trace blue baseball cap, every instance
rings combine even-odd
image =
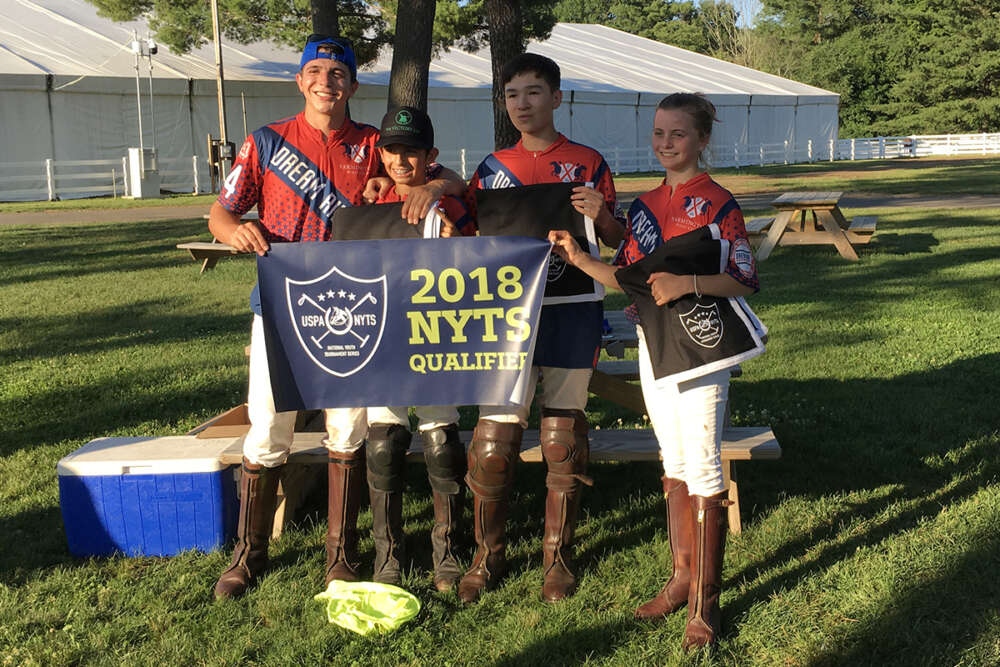
[[[319,34],[312,34],[307,39],[300,63],[300,70],[310,61],[319,58],[323,58],[335,60],[346,65],[351,73],[352,79],[356,79],[356,59],[349,40],[342,38]]]

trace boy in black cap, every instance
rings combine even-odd
[[[368,407],[367,412],[370,438],[391,445],[377,451],[369,447],[367,459],[368,482],[371,501],[375,547],[374,581],[400,585],[404,558],[402,518],[405,454],[410,442],[408,411],[406,406]],[[458,433],[458,412],[454,406],[421,406],[416,409],[429,479],[433,491],[434,525],[431,535],[435,586],[439,591],[450,591],[462,573],[453,551],[453,543],[462,511],[462,481],[466,472],[465,450]],[[378,149],[384,169],[393,184],[380,195],[376,203],[392,203],[405,201],[411,190],[426,183],[427,165],[437,157],[432,123],[427,114],[416,107],[397,107],[389,110],[382,120]],[[461,201],[457,197],[445,196],[436,205],[442,221],[441,237],[475,233],[475,227]]]

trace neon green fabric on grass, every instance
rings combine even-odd
[[[329,622],[362,635],[368,634],[374,631],[393,631],[409,620],[416,616],[420,609],[420,602],[416,597],[404,589],[391,585],[372,582],[348,582],[335,580],[330,582],[326,591],[317,595],[314,599],[325,603]]]

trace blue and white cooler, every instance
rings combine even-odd
[[[220,548],[234,536],[238,507],[233,466],[220,463],[220,455],[240,438],[198,439],[192,435],[149,438],[114,437],[97,439],[61,459],[57,465],[62,514],[70,552],[77,556],[104,556],[120,552],[132,556],[167,556],[193,549],[207,552]]]

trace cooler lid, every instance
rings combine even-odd
[[[230,447],[241,447],[242,437],[216,438],[199,439],[194,436],[168,436],[164,437],[112,437],[95,439],[74,452],[62,458],[56,466],[59,476],[114,476],[130,474],[164,474],[216,472],[229,466],[220,462],[221,453]]]

